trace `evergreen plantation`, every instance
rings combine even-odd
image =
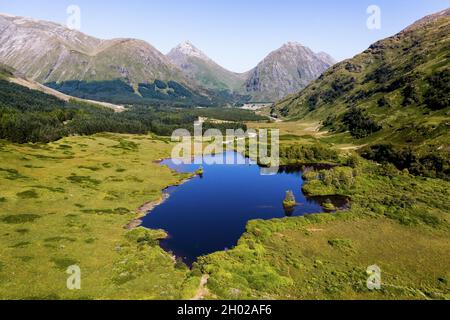
[[[110,109],[74,100],[67,102],[41,92],[29,89],[5,80],[0,80],[0,137],[17,143],[36,142],[47,142],[54,141],[69,135],[88,135],[101,132],[109,132],[143,134],[150,132],[161,135],[170,136],[175,129],[182,128],[193,130],[194,123],[200,117],[223,120],[221,124],[212,124],[207,121],[203,126],[204,130],[214,127],[220,130],[246,128],[242,121],[264,120],[265,118],[244,110],[215,108],[203,109],[190,108],[186,107],[182,109],[163,107],[152,107],[144,105],[135,105],[122,112],[115,112]]]

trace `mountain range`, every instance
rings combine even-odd
[[[334,59],[326,53],[315,53],[310,49],[296,42],[290,42],[285,44],[280,48],[272,52],[252,70],[244,73],[234,73],[225,69],[217,64],[201,51],[189,42],[185,42],[170,51],[167,57],[190,77],[210,89],[228,90],[251,96],[253,100],[267,102],[279,100],[289,94],[295,93],[304,88],[312,81],[316,79],[326,70],[335,63]]]
[[[61,25],[55,23],[19,17],[0,15],[0,58],[1,62],[14,68],[32,79],[43,83],[73,80],[100,81],[122,79],[130,84],[135,85],[156,80],[171,80],[184,83],[186,79],[180,70],[172,65],[166,57],[148,43],[139,40],[129,39],[100,40],[75,30],[71,30]]]
[[[226,70],[188,42],[181,44],[165,55],[146,42],[134,39],[122,39],[102,40],[51,22],[0,14],[0,62],[12,67],[30,79],[50,86],[65,93],[98,100],[115,98],[116,102],[133,102],[142,98],[157,101],[183,102],[209,104],[215,102],[223,103],[241,100],[274,101],[302,89],[335,62],[328,54],[320,53],[316,54],[309,49],[297,43],[289,43],[273,52],[252,70],[240,74]]]

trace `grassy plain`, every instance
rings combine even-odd
[[[128,223],[139,216],[138,209],[142,204],[160,199],[166,186],[178,183],[188,177],[161,166],[154,161],[169,156],[172,146],[163,138],[133,135],[101,134],[89,137],[70,137],[51,144],[18,145],[3,141],[0,145],[0,299],[186,299],[196,296],[202,278],[207,280],[202,291],[207,299],[450,299],[450,228],[448,219],[450,183],[442,180],[415,177],[388,166],[380,166],[359,158],[328,171],[306,172],[304,191],[311,195],[345,195],[353,199],[349,211],[266,221],[251,221],[235,249],[200,258],[192,270],[177,262],[159,247],[158,240],[166,235],[163,231],[125,228]],[[282,144],[321,143],[312,133],[317,131],[312,122],[296,127],[296,123],[281,123]],[[78,264],[82,271],[82,291],[69,291],[66,287],[66,267]],[[382,270],[382,291],[369,291],[366,286],[367,268],[377,264]],[[322,143],[331,148],[340,146]]]
[[[246,233],[235,248],[226,252],[219,252],[200,259],[197,269],[209,274],[208,286],[214,298],[239,299],[450,299],[450,227],[448,217],[450,210],[448,203],[450,186],[448,182],[414,177],[394,170],[390,176],[386,176],[378,166],[364,161],[355,168],[339,167],[332,169],[330,183],[324,183],[320,177],[325,171],[308,173],[304,191],[312,195],[325,195],[343,194],[352,198],[351,210],[331,214],[324,214],[267,221],[253,221],[249,223]],[[382,271],[382,289],[373,291],[367,290],[367,267],[378,265]],[[348,181],[340,172],[349,172],[354,176]]]
[[[201,278],[190,278],[190,271],[184,266],[175,263],[172,257],[158,246],[157,239],[164,237],[164,232],[139,229],[129,231],[124,228],[131,220],[137,217],[137,209],[146,202],[158,200],[162,195],[162,189],[185,179],[186,175],[176,174],[156,163],[156,160],[170,155],[171,145],[161,140],[148,136],[102,134],[90,137],[70,137],[51,144],[22,145],[0,142],[0,299],[164,299],[187,298],[192,297]],[[66,268],[71,265],[80,265],[82,273],[82,291],[69,291],[66,287]]]

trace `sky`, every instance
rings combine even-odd
[[[237,72],[247,71],[256,66],[265,56],[285,43],[291,41],[299,42],[317,52],[322,51],[329,53],[337,60],[350,58],[368,48],[373,42],[395,34],[422,17],[450,7],[450,0],[262,0],[72,0],[0,0],[0,12],[67,24],[67,8],[71,5],[77,5],[80,9],[81,31],[90,35],[105,39],[120,37],[141,39],[147,41],[163,53],[167,53],[180,42],[189,41],[218,63],[228,69]],[[370,5],[376,5],[380,10],[380,28],[367,28],[367,20],[374,14],[366,12]]]

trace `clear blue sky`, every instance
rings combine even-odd
[[[100,38],[129,37],[146,40],[164,53],[182,41],[189,40],[221,65],[233,71],[240,72],[249,70],[270,52],[288,41],[298,41],[316,51],[326,51],[339,60],[351,57],[364,50],[373,42],[394,34],[415,21],[424,16],[450,7],[450,0],[271,0],[84,0],[0,0],[0,12],[53,21],[65,24],[67,18],[66,9],[68,5],[75,4],[81,8],[82,27],[81,31]],[[381,10],[382,26],[381,30],[369,30],[365,25],[369,16],[366,12],[368,5],[377,4]]]

